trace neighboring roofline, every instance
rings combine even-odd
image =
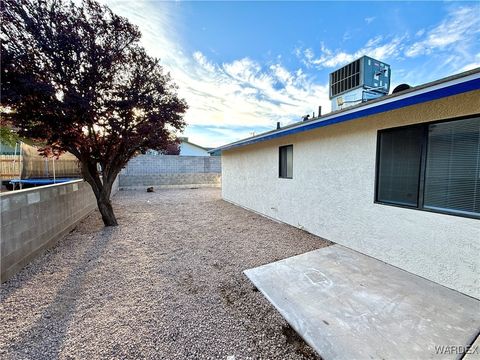
[[[329,113],[323,116],[304,121],[294,123],[281,128],[277,130],[270,131],[251,137],[221,146],[209,151],[209,153],[220,150],[226,150],[244,146],[318,128],[360,118],[393,110],[408,106],[436,100],[442,98],[480,89],[480,67],[472,70],[438,80],[425,84],[397,93],[389,95],[337,111]]]
[[[208,149],[201,146],[188,141],[182,140],[179,142],[187,143],[191,145],[206,151],[209,152],[209,150]]]

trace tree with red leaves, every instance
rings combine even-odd
[[[8,121],[19,130],[19,135],[42,141],[46,146],[43,151],[56,154],[67,151],[75,155],[80,162],[83,176],[93,189],[105,226],[118,225],[110,201],[112,185],[120,171],[135,154],[151,148],[162,152],[170,151],[177,141],[173,135],[174,130],[183,130],[185,124],[183,116],[187,108],[185,101],[177,96],[177,88],[168,74],[164,73],[158,59],[150,57],[139,43],[141,36],[139,30],[126,19],[116,15],[107,7],[99,4],[93,0],[85,0],[79,5],[69,1],[53,0],[3,0],[1,7],[2,24],[1,29],[2,120]]]
[[[165,155],[180,155],[180,146],[178,142],[177,143],[171,144],[166,147],[161,153]]]

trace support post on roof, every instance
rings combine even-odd
[[[321,116],[322,111],[321,113],[322,109],[322,108],[320,105],[318,108],[318,117],[322,117]]]

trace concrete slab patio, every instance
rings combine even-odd
[[[480,330],[480,301],[341,246],[335,245],[244,271],[255,285],[278,310],[290,324],[325,360],[336,359],[455,359],[463,357],[457,351],[473,343]]]

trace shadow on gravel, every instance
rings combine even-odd
[[[115,228],[104,228],[96,235],[94,240],[77,265],[68,276],[64,284],[57,293],[56,297],[46,309],[38,320],[29,328],[22,332],[19,336],[17,341],[9,345],[7,351],[11,357],[18,358],[47,359],[58,358],[65,338],[66,333],[72,318],[75,311],[77,300],[80,296],[82,291],[82,283],[87,273],[96,267],[98,260],[104,252],[107,245],[115,234]]]
[[[35,257],[18,272],[5,282],[1,284],[0,295],[0,301],[3,302],[5,301],[19,289],[23,287],[43,269],[35,266],[37,262],[44,261],[45,257],[50,255],[57,251],[58,251],[57,244],[56,244],[51,247],[43,250],[34,256]],[[75,227],[64,237],[75,231],[76,231],[76,227]],[[63,240],[63,236],[62,238],[57,240],[58,243]]]
[[[56,240],[52,246],[47,248],[35,255],[35,257],[18,272],[5,282],[1,284],[0,293],[0,301],[4,302],[19,289],[23,288],[31,279],[36,277],[44,271],[44,268],[41,264],[39,267],[37,263],[44,264],[50,255],[52,258],[59,252],[63,250],[62,246],[59,246],[61,242],[66,240],[69,236],[69,234],[80,231],[83,233],[90,232],[99,232],[104,226],[99,217],[98,210],[96,210],[88,215],[67,234]],[[84,223],[88,223],[93,217],[96,226],[89,225],[91,226],[87,229],[82,228]]]

